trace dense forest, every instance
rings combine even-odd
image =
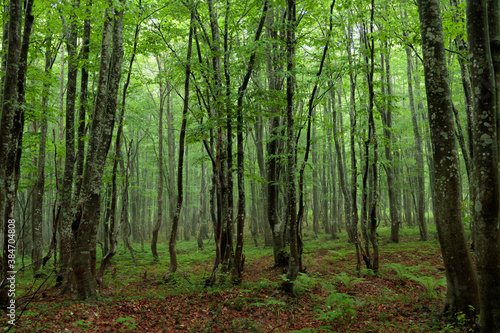
[[[500,222],[499,218],[500,76],[500,2],[496,0],[426,0],[408,1],[368,0],[254,0],[234,1],[197,0],[161,1],[137,0],[4,0],[2,10],[0,160],[0,214],[1,242],[0,303],[5,330],[32,331],[182,331],[201,332],[426,331],[430,330],[500,332]],[[387,309],[398,302],[419,304],[420,328],[408,327]],[[107,308],[114,313],[105,320],[101,313]]]

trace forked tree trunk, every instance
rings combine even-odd
[[[74,240],[72,251],[72,267],[75,275],[78,298],[84,299],[96,295],[96,281],[92,271],[96,258],[92,256],[92,248],[95,248],[95,243],[100,213],[100,197],[103,174],[107,156],[112,137],[116,110],[118,86],[121,75],[121,66],[123,55],[122,24],[123,10],[119,11],[110,6],[106,12],[112,15],[107,15],[103,27],[101,50],[101,58],[98,84],[92,122],[90,130],[88,149],[77,213],[73,224]]]

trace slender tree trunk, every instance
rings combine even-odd
[[[82,43],[80,58],[84,63],[81,70],[80,101],[79,116],[78,120],[77,133],[78,138],[76,158],[76,164],[75,179],[77,184],[75,192],[75,198],[78,198],[80,194],[81,184],[84,169],[85,151],[86,118],[86,114],[89,107],[89,104],[87,100],[88,96],[88,91],[89,71],[86,62],[89,58],[90,46],[91,22],[90,24],[92,1],[88,1],[86,11],[86,17],[84,21],[84,25]]]
[[[154,227],[152,231],[151,249],[154,260],[157,261],[159,260],[157,249],[158,236],[160,228],[162,223],[163,215],[163,193],[164,181],[163,158],[163,119],[164,101],[165,89],[161,80],[160,82],[160,98],[158,120],[158,177],[157,200],[157,219]],[[157,58],[158,66],[160,73],[162,69],[161,66],[161,60]]]
[[[334,139],[335,149],[337,156],[337,166],[339,178],[340,187],[343,195],[344,200],[344,216],[345,220],[346,230],[349,235],[351,224],[352,213],[351,200],[351,196],[348,190],[347,183],[347,177],[345,168],[343,162],[343,155],[344,153],[340,146],[339,137],[337,129],[337,113],[335,103],[335,94],[334,90],[331,90],[332,98],[331,97],[332,105],[332,131]],[[332,173],[332,179],[335,177]]]
[[[351,159],[351,185],[350,183],[351,209],[350,217],[351,224],[348,231],[349,241],[355,244],[357,259],[357,270],[361,269],[361,256],[360,249],[361,245],[359,241],[358,231],[357,227],[358,221],[357,194],[357,159],[355,146],[356,128],[356,116],[357,112],[356,107],[356,99],[355,94],[357,73],[354,71],[351,51],[352,35],[352,27],[348,26],[348,36],[349,44],[347,48],[347,51],[349,66],[352,69],[350,73],[350,113],[349,111],[350,119],[350,137]]]
[[[312,152],[311,151],[312,165],[312,183],[313,181],[312,188],[312,194],[313,226],[313,230],[315,237],[319,232],[319,228],[320,210],[318,182],[319,181],[318,176],[317,165],[318,161],[316,149],[315,144],[311,144]],[[316,135],[315,126],[313,126],[312,133],[312,139],[314,139]]]
[[[369,139],[373,149],[373,158],[371,166],[372,178],[372,187],[371,185],[372,196],[371,205],[369,213],[369,221],[370,241],[373,251],[373,257],[370,268],[375,272],[378,272],[379,266],[379,251],[377,229],[379,223],[379,219],[377,215],[377,206],[379,205],[378,184],[378,140],[373,113],[374,103],[374,86],[373,79],[375,70],[374,56],[375,46],[373,34],[374,30],[374,21],[375,1],[372,0],[371,5],[370,30],[370,37],[365,36],[365,43],[368,51],[366,63],[370,66],[370,70],[367,76],[369,99],[368,107],[369,119]],[[368,56],[370,57],[368,61]]]
[[[274,267],[287,267],[289,254],[286,251],[284,237],[286,223],[279,213],[279,185],[281,166],[281,161],[279,155],[283,147],[283,139],[280,138],[280,123],[281,119],[279,106],[271,104],[270,110],[271,114],[269,122],[269,139],[267,145],[267,162],[266,166],[267,170],[267,190],[267,217],[271,232],[273,246],[274,262]],[[271,92],[278,94],[282,87],[277,75],[277,69],[280,53],[275,41],[267,48],[267,65],[268,87]],[[275,15],[276,9],[272,8],[267,16],[266,27],[266,37],[274,41],[278,40],[278,33],[275,26]]]
[[[287,25],[286,48],[287,69],[286,86],[287,106],[286,104],[287,144],[287,175],[286,183],[288,207],[287,210],[287,224],[289,225],[290,241],[290,258],[287,272],[282,287],[285,292],[292,293],[294,282],[298,275],[300,267],[300,256],[298,244],[298,225],[299,223],[296,208],[296,193],[295,176],[296,164],[294,118],[293,112],[294,110],[295,79],[294,70],[294,61],[296,42],[295,38],[296,18],[296,7],[295,0],[287,0],[287,17],[286,21]]]
[[[33,251],[32,259],[33,265],[33,272],[35,277],[39,275],[42,268],[43,244],[43,235],[42,231],[43,221],[43,199],[45,188],[45,171],[46,149],[46,141],[48,126],[47,116],[48,100],[50,89],[50,70],[53,62],[51,37],[49,37],[47,41],[48,45],[45,54],[45,69],[46,81],[43,86],[42,105],[42,114],[40,132],[39,151],[37,165],[37,180],[33,190],[32,203],[32,229]]]
[[[420,232],[420,241],[428,241],[427,229],[425,221],[425,193],[424,172],[423,151],[422,138],[420,132],[413,94],[412,73],[412,56],[410,48],[406,47],[407,63],[407,79],[409,103],[412,119],[413,130],[414,134],[416,147],[415,148],[415,155],[417,171],[416,181],[417,183],[416,192],[417,196],[416,201],[417,204],[416,209],[416,217]]]
[[[399,191],[395,189],[397,181],[395,169],[393,161],[392,148],[392,96],[392,92],[390,68],[390,56],[389,49],[386,42],[385,46],[386,56],[382,53],[381,61],[382,69],[385,63],[385,85],[382,83],[382,94],[385,95],[384,112],[381,113],[382,117],[382,122],[384,126],[384,135],[386,140],[385,149],[385,157],[388,163],[385,167],[387,177],[387,181],[389,202],[389,209],[391,224],[391,231],[390,242],[399,243],[399,229],[401,224],[400,201]]]
[[[171,280],[178,267],[176,252],[176,244],[178,224],[180,216],[183,200],[183,175],[184,157],[185,139],[187,123],[187,115],[189,107],[189,78],[191,70],[191,56],[194,25],[194,16],[195,12],[193,7],[191,11],[190,25],[188,41],[188,45],[185,72],[184,92],[182,120],[179,143],[179,154],[177,168],[177,201],[175,213],[171,225],[171,233],[169,241],[169,247],[170,261],[169,270],[164,274],[163,279],[167,282]]]
[[[226,171],[227,161],[225,161],[225,139],[222,131],[222,127],[218,124],[217,131],[216,150],[214,174],[213,180],[216,188],[217,209],[215,231],[216,256],[211,276],[204,284],[210,286],[214,284],[216,280],[219,267],[224,257],[224,252],[227,244],[223,243],[223,232],[227,225],[227,217],[228,211],[226,185],[227,187]],[[217,13],[212,0],[207,1],[210,19],[210,26],[212,34],[212,43],[211,45],[213,78],[212,76],[213,102],[214,116],[218,119],[222,119],[222,106],[221,102],[223,99],[222,95],[220,49],[220,37]]]
[[[130,156],[133,142],[130,142],[130,146],[127,152],[127,168],[125,169],[123,165],[123,160],[121,152],[124,120],[125,106],[127,91],[130,82],[133,64],[137,47],[139,32],[139,25],[136,25],[133,50],[129,65],[127,77],[123,88],[122,99],[118,121],[118,126],[115,144],[115,152],[113,160],[112,181],[112,195],[110,211],[111,219],[109,234],[109,241],[110,249],[103,256],[99,270],[96,277],[97,282],[100,284],[102,281],[105,269],[109,266],[111,260],[117,251],[118,237],[124,219],[128,225],[128,197],[129,175],[129,170],[131,165]],[[118,226],[115,221],[116,217],[117,193],[118,191],[116,182],[118,162],[122,163],[122,170],[125,175],[125,182],[123,192],[123,206]],[[125,245],[129,245],[127,241]],[[132,252],[132,259],[134,257]]]

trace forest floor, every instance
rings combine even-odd
[[[210,274],[215,254],[213,241],[205,241],[204,250],[198,250],[195,240],[178,242],[178,257],[180,269],[172,283],[164,284],[160,279],[168,267],[168,254],[165,242],[159,247],[160,262],[153,262],[151,252],[142,251],[139,244],[134,244],[136,264],[132,261],[130,253],[120,248],[100,287],[98,297],[85,302],[77,300],[71,295],[61,295],[61,290],[56,287],[53,274],[44,280],[33,280],[31,272],[18,273],[17,325],[9,332],[267,332],[463,332],[472,331],[466,318],[459,316],[450,321],[440,317],[445,291],[444,268],[437,240],[433,237],[427,242],[418,242],[418,229],[401,229],[401,242],[397,244],[388,243],[389,228],[380,228],[380,270],[378,274],[365,269],[356,274],[356,259],[354,246],[347,242],[345,233],[337,240],[331,240],[328,235],[304,235],[303,263],[307,272],[299,276],[295,286],[296,296],[284,295],[279,288],[284,275],[282,269],[273,269],[272,250],[261,245],[256,247],[250,239],[246,241],[245,250],[246,259],[242,286],[223,284],[205,288],[204,281]],[[5,312],[0,320],[2,331],[7,331]]]

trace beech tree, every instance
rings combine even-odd
[[[72,226],[74,237],[71,264],[75,276],[77,295],[83,299],[96,295],[96,281],[92,267],[95,263],[96,258],[91,256],[92,248],[95,248],[96,236],[99,219],[102,177],[107,156],[113,132],[117,101],[117,94],[121,73],[121,67],[123,55],[122,25],[123,13],[123,8],[118,9],[111,5],[106,10],[102,33],[101,54],[97,95],[93,111],[92,125],[90,131],[86,162],[83,176],[81,193],[78,203],[76,216]]]
[[[467,36],[473,96],[472,102],[473,108],[473,131],[472,186],[474,187],[473,208],[476,234],[477,240],[476,244],[477,252],[476,262],[479,286],[480,324],[481,332],[500,332],[500,286],[498,282],[500,278],[500,231],[498,227],[499,219],[499,205],[500,195],[499,191],[498,142],[498,128],[496,128],[498,113],[497,91],[495,79],[495,69],[493,65],[493,57],[494,43],[490,47],[490,36],[498,37],[498,35],[488,33],[488,2],[484,0],[469,0],[466,7],[467,19]],[[499,24],[494,22],[493,30]],[[496,13],[498,16],[498,4]]]
[[[15,239],[13,234],[9,233],[9,229],[15,230],[14,209],[20,177],[20,173],[25,112],[24,110],[26,87],[26,75],[28,64],[28,53],[34,16],[32,14],[33,0],[25,1],[25,7],[21,9],[22,1],[12,0],[9,5],[9,18],[3,35],[7,34],[7,51],[4,56],[5,64],[5,70],[3,80],[3,90],[0,125],[0,225],[3,231],[3,245],[0,290],[0,305],[4,306],[8,304],[7,292],[6,288],[8,271],[14,271],[15,262],[9,261],[9,254],[12,254],[12,242],[9,243],[9,239]],[[24,28],[21,35],[23,17],[24,19]]]
[[[478,305],[477,280],[471,256],[468,250],[462,222],[461,205],[461,189],[457,148],[454,132],[454,125],[448,71],[446,63],[440,5],[438,0],[419,0],[418,5],[422,43],[423,58],[427,99],[435,173],[435,219],[445,267],[447,282],[447,293],[444,309],[445,313],[453,314],[460,311],[469,315],[473,314]]]

